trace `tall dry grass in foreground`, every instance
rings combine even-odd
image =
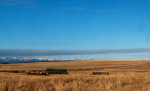
[[[133,72],[131,73],[126,75],[124,74],[112,74],[108,76],[103,76],[105,75],[99,76],[99,75],[97,76],[80,74],[76,75],[75,74],[65,75],[59,75],[41,76],[29,76],[20,74],[8,73],[0,73],[0,91],[150,91],[150,78],[149,74],[145,73],[137,73]]]

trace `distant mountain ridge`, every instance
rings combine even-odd
[[[70,61],[81,60],[77,58],[68,59],[54,58],[32,58],[28,57],[24,58],[10,57],[0,57],[0,63],[4,64],[11,63],[19,63],[32,62],[42,62],[55,61]]]

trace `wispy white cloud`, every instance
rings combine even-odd
[[[63,46],[73,46],[78,44],[73,43],[61,42],[38,42],[36,43],[30,43],[33,45],[45,45],[49,46],[53,45],[58,46],[58,45]]]
[[[100,9],[95,11],[98,11],[96,12],[106,13],[115,12],[115,10],[107,9]]]
[[[35,2],[32,0],[0,0],[0,6],[9,6],[22,5],[35,5]]]
[[[58,9],[65,10],[77,10],[82,11],[87,10],[85,8],[75,7],[62,7]]]
[[[64,10],[68,10],[81,11],[92,11],[96,12],[105,13],[115,12],[115,10],[111,9],[90,9],[79,7],[71,6],[73,7],[62,7],[58,9]]]

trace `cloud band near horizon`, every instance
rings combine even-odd
[[[121,53],[139,53],[150,52],[150,48],[138,48],[134,49],[113,49],[97,50],[49,50],[33,49],[0,49],[0,56],[46,56],[61,55],[83,55],[98,54],[106,54]]]

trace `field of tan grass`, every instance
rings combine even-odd
[[[5,64],[0,64],[0,70],[31,70],[35,69],[38,70],[44,69],[44,66],[48,67],[61,68],[66,68],[69,70],[69,74],[65,75],[59,75],[61,74],[55,75],[41,76],[37,76],[33,75],[29,76],[22,73],[15,73],[1,72],[0,75],[0,91],[150,91],[150,61],[73,61],[71,62],[49,62],[25,63]],[[102,71],[110,72],[110,75],[93,75],[90,73],[95,71]]]

